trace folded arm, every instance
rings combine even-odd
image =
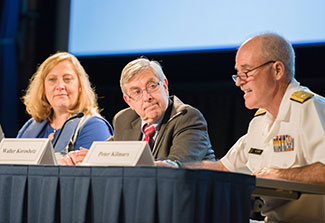
[[[184,163],[183,166],[184,168],[199,169],[207,169],[212,170],[225,171],[229,171],[222,163],[219,159],[218,161],[206,161],[198,162],[188,163]]]
[[[317,162],[312,164],[301,167],[285,169],[269,168],[263,168],[253,173],[253,175],[255,175],[258,177],[269,178],[278,179],[282,179],[307,183],[320,184],[325,184],[325,164],[324,164],[320,162]]]

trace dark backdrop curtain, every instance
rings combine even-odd
[[[19,16],[19,0],[3,0],[1,7],[0,36],[0,105],[0,122],[6,137],[14,137],[17,132],[17,119],[18,121],[17,113],[18,115],[17,106],[17,76],[16,45],[17,31]]]

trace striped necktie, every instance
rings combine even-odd
[[[155,134],[155,127],[152,125],[145,125],[144,128],[144,136],[143,141],[146,141],[152,150],[153,141],[153,137]]]

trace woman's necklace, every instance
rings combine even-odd
[[[48,137],[50,140],[51,141],[54,139],[55,135],[56,132],[60,130],[60,128],[54,128],[53,126],[59,127],[57,126],[59,126],[58,123],[60,122],[56,122],[56,124],[52,123],[55,121],[51,121],[53,122],[49,123],[49,125],[53,130],[53,132],[48,135]]]
[[[53,132],[48,135],[48,137],[50,140],[51,142],[54,138],[55,134],[59,129],[54,129],[53,127]]]

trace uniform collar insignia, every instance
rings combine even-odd
[[[259,108],[261,109],[258,109],[254,115],[254,117],[266,114],[267,110],[265,109]]]

